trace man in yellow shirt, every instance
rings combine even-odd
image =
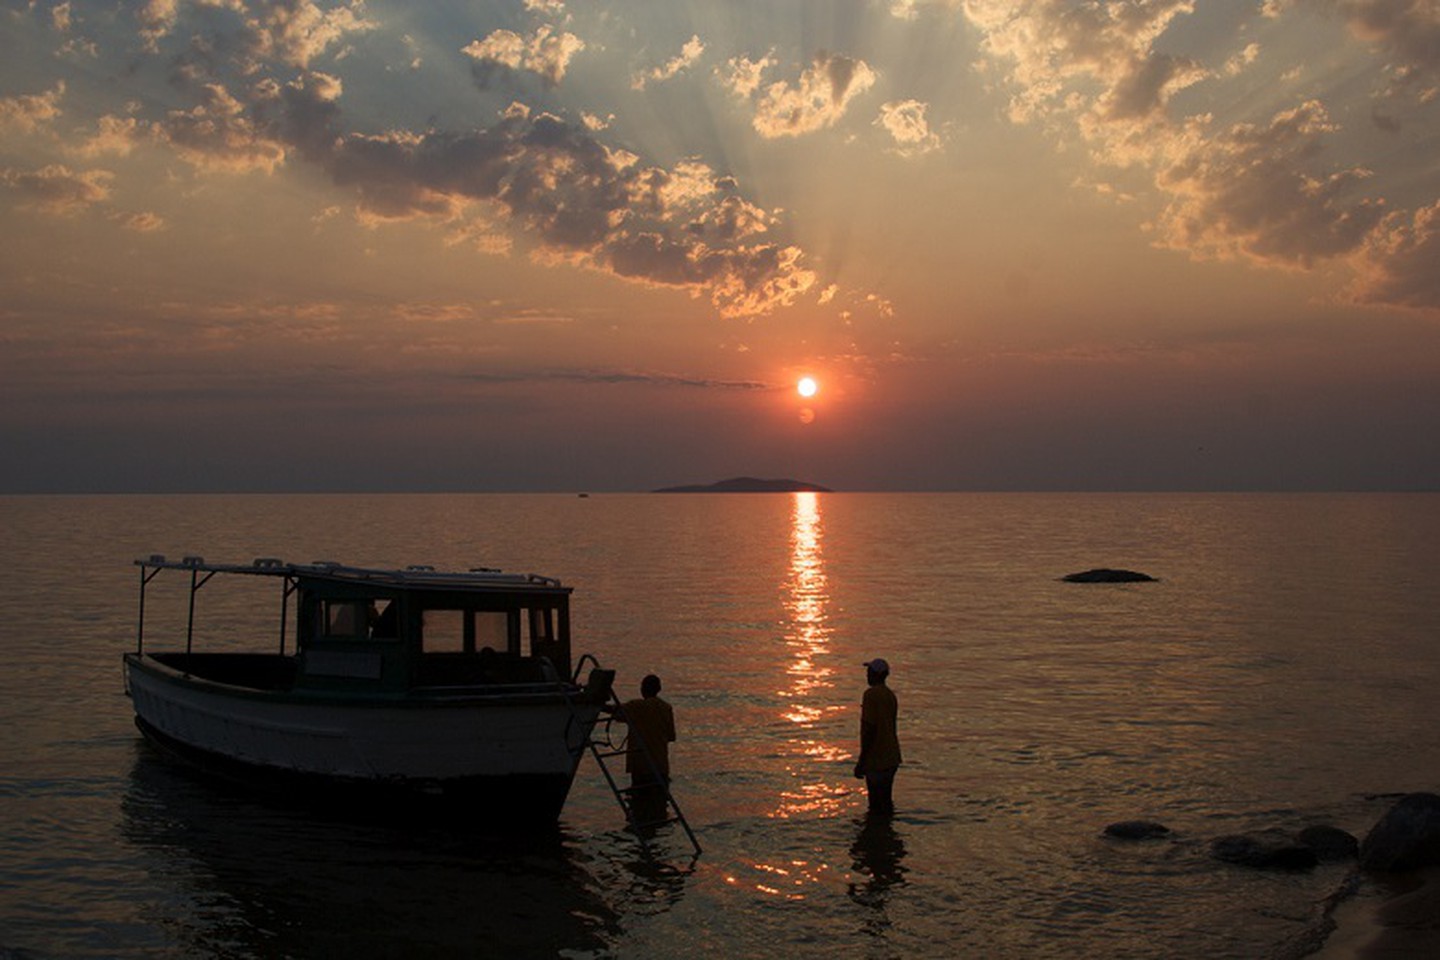
[[[865,778],[870,811],[890,815],[894,810],[892,792],[895,775],[902,760],[897,731],[898,705],[896,695],[886,686],[889,670],[887,660],[877,658],[866,662],[868,687],[862,699],[860,731],[860,752],[854,770],[855,778]]]
[[[637,786],[669,782],[668,744],[676,740],[676,735],[673,709],[669,703],[659,697],[661,682],[658,676],[651,674],[643,678],[641,685],[641,698],[631,700],[623,704],[621,718],[630,726],[627,740],[626,771],[631,775],[632,785]]]
[[[668,744],[677,740],[672,705],[659,697],[661,682],[658,676],[651,674],[643,678],[641,685],[641,697],[624,703],[617,718],[628,725],[626,756],[626,770],[630,775],[630,815],[636,827],[654,825],[664,820],[666,815],[666,786],[670,779]]]

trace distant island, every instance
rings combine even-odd
[[[820,485],[789,479],[762,479],[750,477],[737,477],[709,484],[676,486],[663,488],[651,491],[655,493],[771,493],[808,492],[829,493],[834,491]]]

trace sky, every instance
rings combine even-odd
[[[1067,0],[512,0],[414,3],[295,0],[0,1],[0,493],[251,491],[628,491],[742,475],[799,478],[842,490],[1440,490],[1440,5],[1433,0],[1331,0],[1071,2]]]

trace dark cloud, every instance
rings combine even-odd
[[[732,194],[733,182],[692,164],[680,173],[639,167],[601,144],[587,128],[551,114],[513,108],[489,127],[465,131],[395,132],[381,135],[343,134],[331,86],[299,81],[283,91],[284,117],[278,127],[306,156],[328,168],[336,183],[355,190],[366,213],[381,218],[459,218],[471,202],[497,206],[543,248],[627,279],[684,288],[706,295],[723,315],[762,315],[791,302],[814,285],[814,273],[804,268],[800,250],[778,243],[757,243],[751,238],[769,228],[767,214]]]
[[[1162,216],[1168,244],[1208,255],[1244,255],[1261,262],[1309,267],[1318,259],[1353,253],[1386,213],[1381,203],[1367,199],[1349,200],[1355,186],[1368,175],[1364,170],[1350,169],[1324,175],[1308,172],[1321,148],[1323,136],[1333,129],[1321,104],[1313,101],[1276,115],[1266,126],[1243,124],[1196,144],[1195,149],[1159,173],[1158,183],[1177,197]]]
[[[747,391],[768,389],[770,385],[756,381],[688,377],[670,374],[606,370],[574,370],[562,371],[499,373],[477,373],[467,374],[459,378],[469,382],[502,383],[564,382],[623,385],[630,384],[664,387]]]

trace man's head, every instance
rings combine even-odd
[[[642,696],[648,698],[658,696],[661,690],[661,682],[659,677],[653,674],[643,677],[640,688]]]
[[[876,658],[862,664],[867,668],[867,681],[872,685],[885,682],[890,669],[887,661],[882,658]]]

